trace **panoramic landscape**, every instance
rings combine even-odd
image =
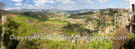
[[[135,9],[135,0],[84,0],[86,1],[80,0],[0,0],[0,49],[135,49],[135,34],[134,36],[135,30],[135,13],[134,15]]]

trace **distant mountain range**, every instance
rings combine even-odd
[[[73,13],[78,13],[76,12],[81,13],[90,11],[94,11],[99,9],[87,9],[75,10],[56,10],[58,9],[54,10],[55,9],[51,10],[41,9],[12,9],[7,11],[18,12],[56,12],[54,13],[60,12]]]

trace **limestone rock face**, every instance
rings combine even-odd
[[[98,33],[102,35],[105,35],[109,33],[113,30],[114,27],[113,26],[109,26],[105,28],[105,30],[104,28],[102,32],[101,29]]]

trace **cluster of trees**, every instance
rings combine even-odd
[[[69,18],[74,18],[79,19],[87,17],[84,15],[93,14],[95,13],[91,11],[87,12],[81,13],[74,13],[69,16]]]

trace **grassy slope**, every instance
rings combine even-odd
[[[97,39],[94,39],[94,40],[87,43],[85,43],[82,45],[78,43],[74,44],[71,44],[71,42],[61,41],[57,41],[45,40],[41,40],[27,41],[23,41],[19,42],[18,47],[16,48],[27,49],[25,48],[30,49],[36,48],[43,49],[43,48],[50,49],[94,49],[92,48],[98,49],[96,48],[102,49],[106,49],[111,48],[112,44],[110,41],[112,40],[101,40],[97,41]],[[54,33],[54,32],[58,34],[59,33],[60,33],[63,25],[64,27],[67,23],[56,20],[41,21],[38,21],[37,19],[29,17],[30,16],[25,16],[21,15],[17,17],[12,18],[17,21],[20,25],[21,24],[22,27],[18,28],[19,32],[19,34],[17,35],[21,36],[25,36],[30,35],[35,33],[33,32],[46,33]],[[27,30],[26,32],[23,32],[24,30],[24,27],[26,31]],[[33,20],[31,21],[29,23],[29,20]],[[22,29],[23,31],[21,31]],[[103,41],[105,42],[102,42]]]

